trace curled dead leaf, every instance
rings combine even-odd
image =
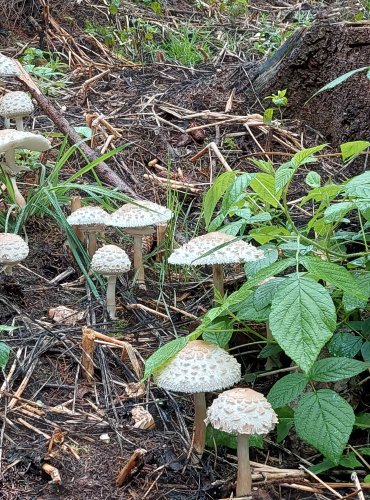
[[[64,306],[58,306],[54,308],[50,308],[48,312],[48,316],[55,322],[59,324],[63,324],[73,326],[75,326],[77,322],[81,321],[84,317],[85,313],[84,311],[77,311]]]
[[[139,406],[132,408],[132,418],[133,416],[134,423],[133,427],[135,428],[142,429],[151,429],[155,428],[155,423],[153,418],[151,414],[144,408],[140,406]]]

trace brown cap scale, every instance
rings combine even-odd
[[[10,128],[10,120],[14,119],[16,123],[16,129],[23,132],[23,118],[27,117],[33,113],[34,107],[31,99],[27,93],[20,91],[13,91],[15,92],[10,92],[4,95],[0,101],[0,115],[4,117],[4,122],[5,128]]]
[[[9,233],[0,233],[0,264],[4,266],[5,274],[11,275],[13,266],[14,266],[23,260],[27,257],[29,252],[29,248],[26,242],[19,236],[15,234]]]
[[[238,474],[236,496],[243,496],[251,494],[251,475],[249,457],[249,435],[258,434],[266,434],[272,430],[278,421],[277,416],[269,403],[263,395],[251,389],[245,388],[236,388],[224,392],[217,397],[208,409],[206,422],[211,424],[215,428],[238,436]]]
[[[153,375],[154,382],[160,387],[170,391],[193,393],[195,402],[194,433],[193,447],[199,456],[204,452],[206,427],[204,421],[206,414],[205,392],[216,391],[232,386],[241,379],[241,367],[234,357],[217,345],[200,340],[190,342],[163,367]]]

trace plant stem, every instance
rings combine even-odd
[[[249,436],[245,434],[242,434],[237,436],[237,443],[238,469],[237,478],[236,497],[241,497],[246,496],[251,494],[252,482],[250,465],[249,454]]]
[[[106,297],[106,301],[107,311],[111,319],[115,319],[116,317],[116,301],[115,292],[117,276],[113,275],[114,276],[108,276],[107,293]]]
[[[223,266],[220,264],[215,264],[212,266],[213,270],[213,280],[215,291],[216,289],[223,298],[224,295],[224,279]]]
[[[194,396],[195,409],[194,422],[194,430],[193,447],[199,458],[200,459],[204,451],[205,446],[206,430],[206,426],[204,421],[206,417],[206,408],[205,393],[203,392],[201,393],[195,393]]]

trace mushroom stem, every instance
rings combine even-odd
[[[16,203],[20,208],[24,208],[26,205],[26,201],[25,199],[19,190],[17,184],[16,185],[16,180],[14,176],[10,175],[10,181],[12,185],[14,193],[14,198]]]
[[[9,265],[5,265],[3,269],[4,270],[4,274],[7,275],[12,275],[13,273],[13,266]]]
[[[74,212],[77,210],[82,207],[81,198],[80,196],[72,196],[71,199],[71,204],[70,208],[72,214]],[[77,226],[73,226],[73,229],[78,239],[82,242],[84,242],[84,238],[83,231]]]
[[[4,118],[4,128],[6,129],[10,129],[10,119],[8,118]]]
[[[163,260],[164,254],[165,253],[163,247],[165,240],[167,228],[167,223],[162,223],[157,225],[156,231],[157,239],[157,243],[156,245],[158,250],[156,256],[156,260],[157,262],[161,262]]]
[[[87,235],[88,239],[88,253],[90,257],[91,258],[92,258],[96,251],[97,247],[97,241],[96,234],[98,234],[94,231],[89,231]]]
[[[107,291],[106,299],[107,311],[111,319],[116,319],[116,301],[115,292],[117,276],[112,275],[114,276],[108,276]]]
[[[213,267],[213,281],[215,290],[219,290],[218,291],[223,298],[224,294],[224,279],[223,266],[220,264],[214,264]]]
[[[237,438],[237,447],[238,465],[237,482],[236,493],[236,497],[241,497],[246,496],[251,494],[252,482],[250,465],[249,454],[249,435],[245,434],[240,434]]]
[[[134,270],[136,271],[137,275],[137,280],[138,284],[144,284],[145,282],[145,276],[143,263],[142,244],[142,235],[133,234],[134,242]]]
[[[15,117],[16,127],[17,130],[20,131],[24,131],[23,121],[23,117]]]
[[[200,459],[204,451],[205,446],[206,430],[206,425],[204,421],[206,418],[206,405],[205,394],[204,392],[194,394],[195,411],[194,420],[194,426],[193,447],[199,458]]]

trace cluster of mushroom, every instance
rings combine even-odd
[[[236,493],[237,497],[250,494],[252,484],[249,457],[249,435],[266,434],[274,428],[278,418],[271,406],[263,395],[251,389],[243,388],[237,388],[225,391],[218,396],[207,410],[206,405],[205,392],[219,391],[238,383],[241,378],[241,367],[237,360],[218,345],[199,340],[191,341],[164,366],[155,372],[153,376],[155,383],[160,387],[169,391],[189,393],[194,394],[194,421],[193,448],[197,455],[195,459],[199,460],[205,448],[206,424],[209,423],[215,428],[238,436],[238,472]]]

